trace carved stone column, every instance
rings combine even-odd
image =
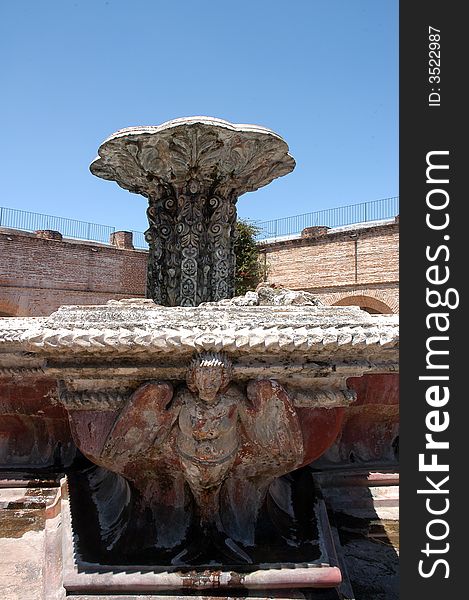
[[[150,226],[146,233],[150,251],[148,267],[147,293],[156,303],[171,306],[195,306],[206,301],[213,301],[232,297],[234,293],[235,256],[234,249],[236,214],[236,198],[211,196],[203,190],[197,181],[192,180],[180,195],[163,186],[149,196],[149,206],[147,213]]]
[[[288,154],[288,146],[277,134],[260,126],[231,124],[223,120],[205,117],[193,117],[173,120],[156,127],[134,127],[118,131],[107,139],[99,148],[99,157],[90,165],[91,173],[103,178],[116,181],[121,187],[149,198],[147,214],[150,226],[145,235],[150,247],[148,265],[147,296],[159,304],[170,306],[196,306],[203,302],[234,297],[235,267],[236,202],[239,196],[248,191],[253,191],[292,171],[295,165],[294,159]]]

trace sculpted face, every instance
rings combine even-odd
[[[223,383],[223,372],[222,368],[199,367],[195,373],[194,382],[199,394],[200,399],[209,404],[215,403],[217,395]]]

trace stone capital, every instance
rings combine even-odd
[[[196,306],[203,302],[232,298],[234,294],[235,269],[236,203],[239,195],[255,190],[292,171],[296,164],[282,138],[269,129],[252,125],[239,125],[209,117],[192,117],[173,120],[157,126],[127,128],[114,133],[99,148],[99,156],[91,163],[90,170],[95,176],[115,181],[123,188],[146,197],[150,203],[147,212],[149,226],[145,236],[150,246],[146,295],[158,304],[169,306]]]

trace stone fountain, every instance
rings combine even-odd
[[[355,307],[325,307],[309,294],[298,292],[271,294],[265,288],[234,299],[236,198],[292,171],[295,165],[282,138],[268,129],[250,125],[236,125],[209,117],[177,119],[157,127],[136,127],[118,131],[101,145],[98,158],[91,164],[91,172],[148,198],[149,246],[147,300],[111,301],[101,306],[64,306],[47,318],[7,319],[0,327],[0,366],[22,377],[53,378],[58,382],[58,400],[67,411],[75,444],[90,462],[82,470],[69,472],[62,500],[63,586],[67,593],[144,593],[182,590],[335,587],[342,581],[323,501],[306,466],[330,448],[340,431],[345,409],[356,399],[346,380],[369,373],[396,372],[398,334],[396,318],[371,316]]]
[[[250,125],[235,125],[219,119],[203,117],[194,117],[173,120],[156,127],[134,127],[121,130],[110,136],[99,148],[99,155],[90,166],[91,172],[102,178],[115,181],[123,188],[146,197],[150,203],[147,212],[150,227],[145,234],[150,248],[148,267],[147,296],[159,304],[170,306],[196,306],[205,301],[216,301],[234,296],[236,201],[241,194],[255,190],[292,171],[296,164],[282,138],[266,128]]]

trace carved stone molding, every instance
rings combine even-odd
[[[67,390],[62,381],[58,388],[60,401],[66,409],[73,410],[99,411],[116,410],[120,410],[128,400],[130,395],[128,392],[114,389],[88,390]]]
[[[84,330],[62,331],[44,329],[40,332],[31,331],[23,335],[23,340],[32,348],[37,347],[54,349],[60,347],[78,351],[113,350],[124,347],[130,355],[143,350],[159,353],[171,350],[176,353],[195,351],[240,351],[251,352],[267,350],[272,353],[280,353],[284,351],[307,350],[314,346],[321,348],[335,348],[352,345],[357,349],[373,345],[382,346],[393,346],[397,340],[392,327],[383,328],[379,331],[372,327],[362,326],[337,331],[332,328],[328,331],[321,332],[314,328],[279,328],[275,327],[248,332],[244,329],[234,326],[229,329],[203,332],[164,327],[157,331],[145,329],[96,330],[90,329]]]
[[[17,377],[21,378],[26,377],[36,377],[44,375],[46,373],[42,367],[0,367],[0,377]]]
[[[355,391],[346,388],[340,389],[327,388],[323,389],[311,389],[307,391],[295,389],[288,389],[292,399],[292,403],[295,408],[322,408],[347,407],[356,401],[357,395]]]
[[[159,307],[150,300],[111,301],[101,306],[64,306],[48,317],[32,318],[12,318],[0,320],[0,368],[4,377],[49,377],[76,382],[73,391],[85,390],[99,392],[118,388],[133,392],[143,381],[154,380],[184,381],[188,362],[195,352],[224,352],[232,359],[234,380],[243,384],[260,376],[276,380],[287,389],[292,389],[292,399],[297,406],[347,406],[351,399],[340,391],[346,389],[346,379],[369,373],[390,373],[398,371],[399,330],[397,316],[372,316],[354,307],[333,307],[306,305],[266,306],[207,305],[203,307]]]

